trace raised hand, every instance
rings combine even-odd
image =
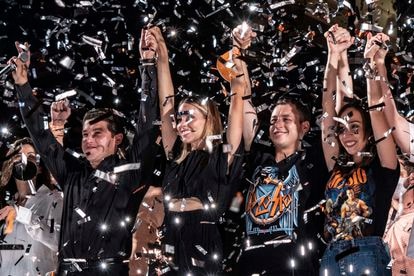
[[[385,35],[380,33],[374,36],[370,33],[368,33],[367,36],[367,41],[364,52],[364,58],[368,58],[374,61],[374,57],[376,56],[378,52],[381,48],[381,46],[383,43],[383,38],[389,40],[388,36]],[[378,56],[377,55],[378,59],[385,58],[385,56],[387,52],[387,50],[382,49]]]
[[[168,50],[163,36],[159,27],[155,26],[148,30],[154,37],[156,41],[157,45],[157,49],[158,61],[164,62],[163,61],[167,62],[168,60]]]
[[[334,24],[336,25],[331,26],[327,32],[326,31],[324,35],[327,41],[328,49],[329,53],[332,54],[340,54],[349,48],[354,42],[354,38],[350,35],[349,31],[344,28],[338,26],[338,24]]]
[[[158,44],[156,39],[154,35],[150,30],[151,29],[142,29],[141,31],[140,48],[140,54],[142,59],[151,59],[155,57],[158,48]]]
[[[234,28],[232,32],[233,41],[233,45],[241,49],[247,49],[251,44],[252,39],[256,37],[256,33],[252,31],[251,27],[244,22],[235,28]]]
[[[20,85],[22,85],[28,82],[28,69],[30,65],[30,54],[29,45],[26,41],[24,44],[20,44],[20,43],[16,41],[15,44],[16,50],[17,48],[18,56],[13,57],[9,60],[9,64],[13,64],[17,67],[16,68],[12,73],[13,78],[15,82],[15,84]]]
[[[374,58],[374,63],[375,61],[378,65],[380,63],[384,64],[385,62],[385,58],[388,52],[388,49],[387,44],[388,44],[390,40],[389,36],[383,33],[379,33],[373,38],[375,39],[374,42],[376,44],[381,44],[377,46],[380,46],[377,52],[375,53]]]
[[[71,110],[70,106],[69,101],[68,99],[58,101],[52,103],[50,113],[51,111],[51,121],[54,126],[63,126],[71,114]]]

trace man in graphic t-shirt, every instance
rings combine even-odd
[[[317,275],[318,271],[316,236],[309,224],[305,224],[304,216],[306,209],[316,204],[323,197],[324,175],[320,167],[314,165],[315,161],[309,162],[309,155],[300,149],[301,141],[310,128],[310,113],[307,107],[297,100],[288,98],[278,100],[271,116],[269,132],[269,136],[274,147],[274,154],[266,153],[252,149],[248,160],[250,173],[247,177],[250,183],[246,198],[245,214],[246,226],[246,236],[240,261],[240,274],[245,275],[259,274],[264,275],[284,275],[292,273],[299,275]],[[250,147],[252,140],[245,139],[246,146]],[[252,114],[247,109],[245,104],[245,113]],[[247,133],[246,138],[255,136]],[[245,119],[248,125],[250,118]],[[318,179],[313,181],[312,177]]]

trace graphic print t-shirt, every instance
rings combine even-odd
[[[327,241],[344,240],[349,240],[358,237],[373,235],[381,236],[384,232],[387,215],[387,211],[390,205],[392,195],[398,180],[398,169],[392,170],[381,167],[377,157],[368,166],[358,167],[354,167],[346,169],[335,167],[327,184],[325,192],[326,201],[324,210],[325,216],[324,237]]]
[[[263,154],[260,158],[260,166],[256,168],[251,179],[251,183],[247,194],[246,203],[246,233],[249,238],[249,246],[277,243],[282,241],[295,240],[297,235],[297,229],[301,227],[302,223],[302,215],[304,204],[309,194],[309,187],[308,183],[303,175],[301,163],[302,153],[296,153],[277,164],[272,154]]]

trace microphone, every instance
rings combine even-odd
[[[4,75],[8,75],[12,70],[13,72],[16,68],[16,65],[13,63],[11,63],[6,66],[0,71],[0,77],[1,79]],[[25,63],[28,60],[29,56],[27,52],[21,52],[18,57],[21,61]]]

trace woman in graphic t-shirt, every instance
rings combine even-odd
[[[329,204],[325,210],[328,219],[325,228],[324,238],[330,242],[322,258],[320,275],[339,275],[351,273],[358,275],[366,274],[381,275],[387,275],[391,273],[386,268],[390,259],[381,237],[384,231],[392,195],[398,180],[399,172],[395,145],[388,125],[380,108],[363,108],[359,100],[353,99],[352,82],[347,59],[347,49],[353,43],[353,39],[347,30],[334,24],[325,35],[328,46],[328,57],[324,80],[322,128],[323,149],[326,163],[328,168],[331,172],[331,177],[327,184],[325,192],[326,199]],[[368,70],[377,62],[383,62],[386,51],[377,45],[388,39],[380,34],[374,36],[369,35],[364,55],[369,61],[366,67],[368,106],[378,105],[380,101],[382,85],[373,74],[376,69]],[[354,207],[354,212],[351,211],[352,203],[357,203]]]

